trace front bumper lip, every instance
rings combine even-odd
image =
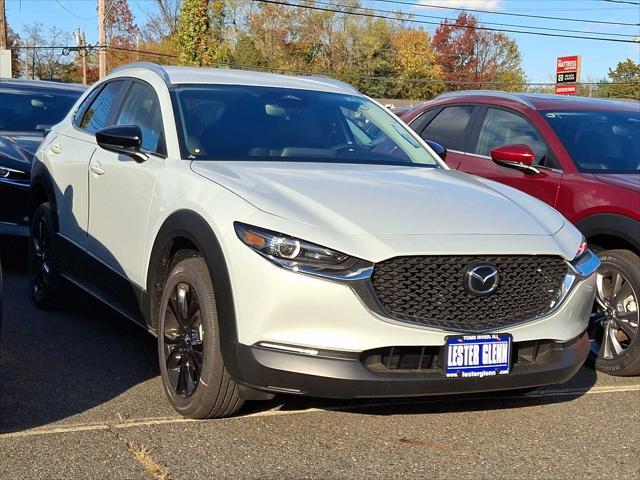
[[[342,358],[338,355],[310,356],[255,346],[238,345],[240,378],[235,378],[239,383],[254,389],[270,392],[283,392],[329,398],[361,398],[421,396],[481,392],[525,388],[566,382],[576,374],[583,364],[589,352],[588,335],[583,333],[571,341],[558,344],[543,362],[527,364],[516,363],[509,375],[478,378],[446,378],[442,371],[430,370],[413,374],[376,374],[371,371],[355,356]]]

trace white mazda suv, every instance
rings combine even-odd
[[[581,366],[589,350],[586,328],[594,297],[595,272],[599,263],[577,230],[551,207],[509,187],[448,169],[429,146],[386,109],[344,83],[318,77],[294,77],[252,72],[134,64],[117,70],[85,93],[63,122],[54,127],[38,150],[32,173],[30,267],[33,299],[42,308],[66,304],[68,282],[79,286],[157,336],[161,375],[170,404],[182,415],[193,418],[223,417],[235,413],[246,400],[266,399],[277,393],[339,398],[420,396],[526,388],[567,381]]]

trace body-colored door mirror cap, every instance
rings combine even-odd
[[[106,150],[129,156],[140,164],[148,159],[147,155],[140,150],[142,142],[142,133],[140,129],[137,125],[119,125],[103,128],[95,133],[96,140],[99,146]]]
[[[499,165],[516,169],[521,170],[528,174],[537,174],[541,172],[533,166],[535,155],[532,149],[528,146],[524,144],[513,144],[499,147],[496,148],[491,151],[491,157],[494,162]]]
[[[447,153],[447,149],[445,147],[438,143],[431,140],[426,140],[426,142],[433,151],[444,161],[446,160]]]

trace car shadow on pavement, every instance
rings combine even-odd
[[[46,312],[37,309],[30,298],[26,262],[26,243],[22,241],[5,241],[2,248],[4,276],[4,314],[0,343],[0,433],[12,432],[45,425],[83,412],[113,399],[137,384],[159,375],[155,338],[114,311],[74,287],[69,293],[69,301],[64,311]],[[164,393],[158,392],[159,399]]]
[[[401,398],[375,398],[344,400],[337,400],[285,395],[278,395],[267,404],[263,402],[250,402],[241,411],[239,416],[257,414],[268,409],[291,413],[304,411],[312,409],[370,415],[437,414],[446,413],[483,411],[505,409],[512,409],[570,402],[582,396],[597,383],[597,374],[592,368],[584,367],[566,384],[545,386],[536,389],[434,396]]]

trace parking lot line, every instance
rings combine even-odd
[[[158,425],[188,423],[197,423],[202,421],[200,420],[170,417],[153,417],[114,423],[75,424],[58,427],[40,427],[22,431],[0,434],[0,439],[59,434],[118,429],[123,429]],[[282,410],[278,407],[268,410],[235,417],[235,419],[288,415],[295,415],[335,411],[356,410],[368,408],[416,405],[418,401],[414,398],[413,400],[392,401],[347,405],[329,406],[321,408],[314,407],[297,410]],[[596,386],[588,390],[572,389],[549,391],[540,390],[518,395],[506,397],[510,400],[529,398],[540,398],[561,397],[581,395],[623,393],[640,391],[640,384],[636,385],[614,386]],[[482,401],[503,400],[505,396],[482,396]],[[442,402],[442,397],[431,399],[423,399],[420,404]],[[449,398],[448,403],[456,402],[469,401],[464,398]]]

